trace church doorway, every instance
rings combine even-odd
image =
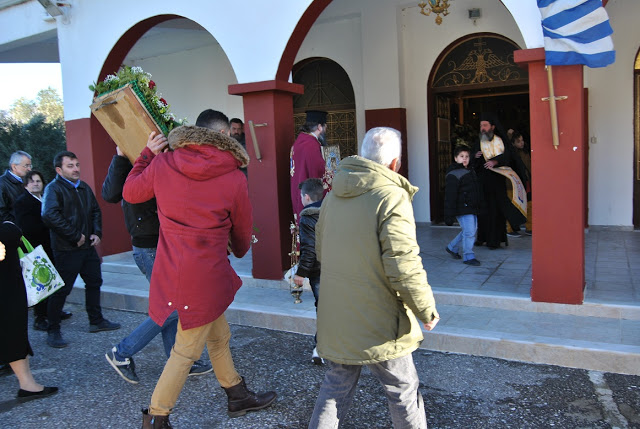
[[[294,114],[294,124],[296,137],[305,121],[305,110],[319,110],[328,112],[327,119],[327,145],[337,145],[340,149],[341,158],[357,154],[357,136],[355,102],[354,90],[348,75],[344,69],[336,62],[327,58],[309,58],[294,65],[292,73],[292,82],[304,85],[304,93],[300,95],[295,95],[293,100]]]
[[[480,112],[494,112],[501,122],[505,130],[516,129],[525,135],[525,141],[529,144],[529,92],[527,71],[518,67],[513,61],[513,52],[521,48],[507,37],[495,34],[483,33],[466,36],[453,43],[444,50],[436,62],[429,80],[428,97],[429,113],[430,200],[432,225],[443,222],[445,176],[447,167],[452,163],[454,147],[458,144],[469,144],[472,148],[478,137]]]

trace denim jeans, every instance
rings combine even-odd
[[[476,215],[469,214],[471,215],[465,215],[457,216],[457,219],[462,229],[460,233],[448,244],[448,249],[455,253],[459,253],[460,242],[462,245],[462,257],[464,262],[475,258],[473,249],[477,228],[477,219]]]
[[[151,276],[156,254],[156,248],[142,248],[133,246],[133,257],[135,262],[140,270],[146,277],[150,283]]]
[[[177,312],[173,312],[165,321],[163,325],[159,326],[149,317],[143,321],[140,325],[117,345],[115,356],[118,360],[123,360],[131,357],[141,350],[160,333],[162,332],[163,344],[167,358],[169,357],[172,348],[174,344],[177,330],[178,316]],[[146,277],[149,282],[150,280],[155,260],[156,248],[142,248],[133,246],[133,254],[134,260],[140,270]]]
[[[309,278],[309,281],[315,301],[316,313],[317,313],[319,291],[320,281],[320,276],[313,276]],[[314,336],[314,348],[317,343],[317,332]]]
[[[162,334],[163,344],[167,358],[170,356],[171,350],[175,342],[178,320],[178,314],[175,310],[166,320],[162,326],[157,325],[149,316],[133,331],[116,346],[115,358],[121,361],[134,355],[141,350],[160,333]]]
[[[394,429],[426,429],[427,425],[423,399],[418,389],[419,385],[419,378],[413,362],[412,355],[407,355],[399,358],[374,364],[366,365],[384,387]],[[359,377],[362,369],[362,365],[345,365],[328,361],[329,367],[322,384],[308,429],[319,429],[337,428],[346,415],[354,395]]]

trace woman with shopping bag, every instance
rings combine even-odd
[[[18,401],[22,402],[45,397],[57,393],[58,387],[46,387],[36,382],[29,367],[28,355],[34,356],[28,338],[28,318],[26,294],[17,251],[21,241],[21,230],[11,222],[2,222],[0,226],[0,241],[5,252],[0,251],[0,277],[2,281],[0,285],[0,326],[4,327],[0,332],[0,364],[9,364],[18,379],[20,387],[17,394]]]

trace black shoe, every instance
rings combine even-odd
[[[103,319],[100,323],[96,324],[91,324],[89,328],[89,332],[91,333],[95,333],[104,331],[108,331],[120,329],[121,325],[117,323],[111,322],[105,319]]]
[[[242,381],[238,384],[229,388],[223,388],[228,396],[228,416],[233,418],[244,415],[249,411],[256,411],[267,407],[273,403],[278,395],[272,391],[257,394],[249,390],[246,386],[244,378],[242,378]]]
[[[213,371],[212,365],[208,362],[200,360],[196,360],[198,361],[195,361],[190,369],[188,376],[192,376],[203,375],[209,373]]]
[[[508,236],[512,238],[521,238],[522,236],[519,232],[515,231],[511,232],[508,232],[507,235]]]
[[[459,254],[452,251],[448,247],[445,247],[446,252],[450,254],[454,259],[461,259],[461,256]]]
[[[532,231],[530,230],[525,230],[524,233],[524,235],[528,236],[532,236]]]
[[[62,338],[61,333],[60,331],[50,331],[52,332],[48,332],[47,344],[51,347],[56,348],[63,348],[68,346],[68,342],[67,342]]]
[[[47,331],[49,325],[46,319],[45,318],[37,317],[34,321],[33,327],[35,330],[42,331]]]
[[[20,402],[24,402],[32,400],[37,399],[43,398],[58,393],[58,387],[44,387],[42,391],[37,392],[33,392],[20,389],[17,394],[17,400]]]
[[[469,265],[473,266],[477,266],[481,265],[479,261],[478,260],[474,258],[475,259],[466,260],[468,261],[463,261],[463,263]]]
[[[62,310],[60,314],[60,319],[62,320],[66,320],[72,317],[73,314],[70,312],[69,312]]]
[[[139,384],[139,379],[135,371],[135,364],[132,358],[127,358],[122,361],[117,360],[115,356],[116,347],[114,347],[106,353],[105,357],[109,363],[120,376],[126,381],[132,384]]]

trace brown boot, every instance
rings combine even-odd
[[[224,388],[225,391],[228,397],[228,413],[229,417],[236,417],[244,415],[249,411],[259,410],[267,407],[273,403],[277,396],[275,392],[271,391],[263,393],[257,394],[248,390],[243,377],[241,382],[238,384],[229,388]]]
[[[149,414],[149,409],[142,409],[143,416],[143,420],[142,429],[173,429],[169,421],[169,416],[156,416]]]

